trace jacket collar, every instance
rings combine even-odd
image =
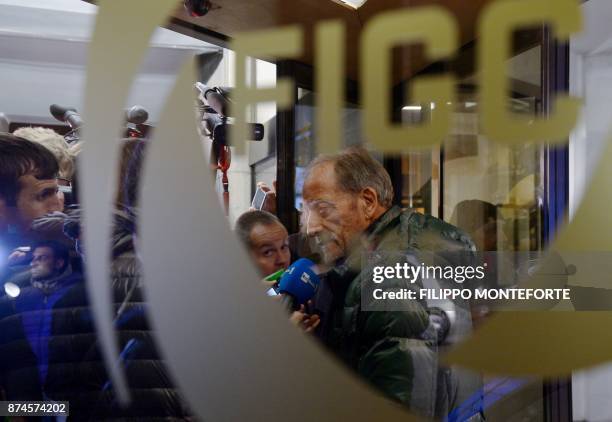
[[[49,279],[41,280],[31,280],[31,285],[36,288],[40,290],[45,294],[50,294],[62,287],[71,280],[72,270],[70,264],[68,264],[63,272],[59,275],[55,277]]]
[[[361,238],[361,240],[355,243],[346,257],[338,262],[330,273],[341,278],[352,278],[360,272],[363,258],[363,253],[375,250],[383,239],[388,230],[392,225],[393,221],[400,217],[402,212],[400,208],[396,206],[392,206],[366,229]],[[341,286],[340,289],[344,289],[348,286]]]
[[[364,233],[365,239],[364,238],[369,250],[375,249],[378,245],[382,237],[385,235],[389,228],[393,226],[392,222],[401,216],[402,212],[400,207],[396,206],[392,206],[368,227]]]

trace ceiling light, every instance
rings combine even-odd
[[[405,106],[401,108],[403,109],[401,110],[406,111],[421,111],[422,109],[422,107],[420,106]]]
[[[367,0],[333,0],[335,1],[342,4],[350,7],[354,9],[357,9],[363,5]]]

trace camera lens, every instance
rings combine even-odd
[[[200,17],[206,15],[211,8],[211,4],[209,0],[185,0],[184,3],[185,8],[191,17]]]

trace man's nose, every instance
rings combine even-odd
[[[306,234],[309,236],[314,236],[321,232],[323,228],[322,225],[322,221],[319,215],[315,212],[307,211],[305,226],[306,228]]]
[[[286,268],[289,266],[290,260],[290,254],[281,250],[277,252],[276,256],[275,265],[279,267]]]

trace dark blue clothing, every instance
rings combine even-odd
[[[23,328],[27,339],[37,359],[39,372],[39,376],[41,385],[45,384],[48,370],[49,348],[49,340],[51,333],[53,313],[53,308],[58,300],[62,298],[66,293],[75,283],[82,282],[80,275],[75,274],[71,274],[59,282],[56,288],[49,292],[46,292],[38,288],[28,289],[21,292],[15,299],[15,309],[21,315]]]
[[[107,377],[105,368],[97,353],[95,330],[92,323],[83,277],[75,272],[55,280],[55,285],[49,286],[42,282],[38,288],[27,279],[15,282],[19,287],[18,294],[0,296],[0,382],[7,400],[40,400],[69,401],[71,417],[77,420],[87,420],[92,406],[99,398],[101,386]]]
[[[117,224],[113,236],[113,256],[110,285],[117,340],[122,353],[118,358],[127,379],[132,402],[127,408],[120,407],[100,352],[100,345],[84,280],[78,271],[45,283],[30,280],[28,268],[14,268],[0,275],[0,281],[10,281],[20,288],[5,289],[13,296],[5,295],[0,282],[0,391],[4,394],[6,400],[46,400],[70,402],[70,420],[162,420],[167,421],[184,420],[191,414],[173,385],[155,344],[152,331],[146,315],[146,304],[140,276],[140,266],[134,252],[130,232],[125,229],[126,224]],[[56,227],[60,222],[63,228],[65,216],[55,214],[40,224]]]

